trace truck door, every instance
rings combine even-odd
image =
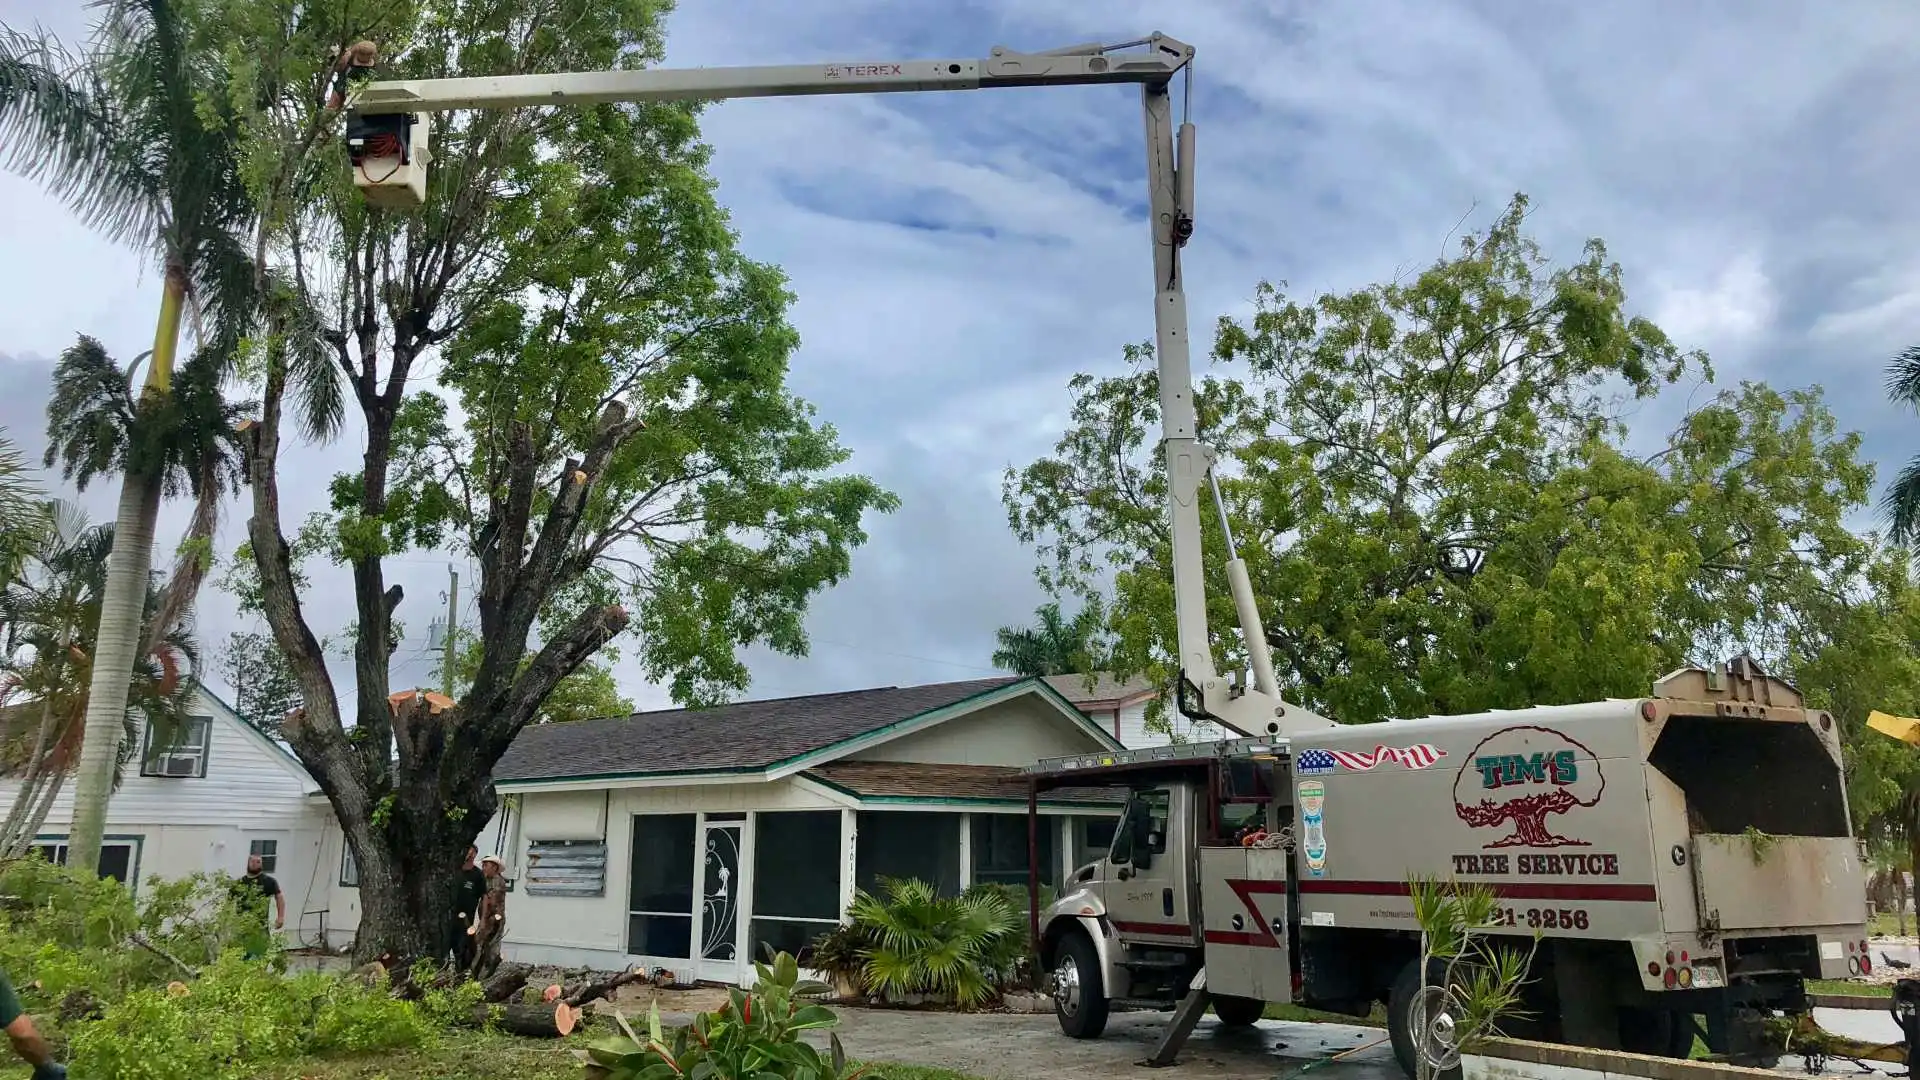
[[[1193,851],[1191,793],[1180,784],[1137,789],[1131,792],[1108,857],[1114,872],[1109,876],[1104,901],[1111,924],[1123,940],[1146,945],[1193,945],[1198,943],[1193,924],[1187,853]]]

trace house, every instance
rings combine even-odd
[[[1208,721],[1195,721],[1178,713],[1169,699],[1163,711],[1169,730],[1148,730],[1147,709],[1163,693],[1143,676],[1120,680],[1107,673],[1096,673],[1091,675],[1075,674],[1047,676],[1045,681],[1129,749],[1183,742],[1204,742],[1233,737],[1232,733]]]
[[[287,898],[286,940],[292,945],[343,945],[351,940],[354,923],[341,924],[333,917],[341,834],[326,798],[292,753],[204,688],[197,688],[186,729],[174,746],[155,745],[152,731],[143,723],[121,784],[110,799],[100,871],[139,890],[142,880],[158,877],[172,879],[200,872],[244,873],[249,855],[260,855],[266,872],[278,879]],[[36,839],[40,852],[54,862],[65,863],[75,784],[70,777],[53,803]],[[17,778],[0,777],[0,813],[11,807],[21,784]]]
[[[625,717],[528,727],[494,770],[504,807],[481,835],[481,850],[502,852],[515,882],[502,953],[512,960],[610,968],[639,964],[664,967],[682,978],[740,983],[765,947],[799,954],[815,937],[841,922],[856,892],[884,876],[921,878],[951,894],[978,882],[1025,883],[1029,864],[1026,790],[1018,771],[1041,757],[1118,750],[1121,742],[1042,678],[999,678],[742,702],[701,710],[664,710]],[[1066,790],[1046,795],[1035,840],[1040,876],[1054,885],[1109,844],[1120,793]]]

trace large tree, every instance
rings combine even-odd
[[[688,703],[717,701],[747,685],[739,648],[755,641],[792,654],[805,650],[803,616],[810,597],[846,574],[867,514],[894,501],[867,479],[839,471],[848,454],[784,384],[796,336],[784,318],[790,298],[778,271],[743,257],[713,193],[693,106],[652,104],[435,116],[429,205],[409,215],[368,210],[351,188],[343,160],[312,183],[325,191],[311,214],[289,221],[281,251],[296,292],[261,336],[261,423],[250,432],[253,508],[248,531],[266,621],[299,680],[304,706],[283,733],[331,801],[359,865],[363,911],[358,951],[414,956],[444,951],[459,854],[497,807],[490,768],[565,678],[620,634],[633,634],[633,667]],[[429,77],[642,66],[661,58],[663,7],[651,0],[559,0],[478,5],[436,0],[397,36],[411,47],[386,76]],[[332,483],[327,554],[350,577],[354,608],[352,694],[339,693],[307,613],[282,518],[287,374],[316,341],[346,381],[365,436],[359,467]],[[478,562],[478,662],[454,709],[390,711],[389,659],[400,592],[387,578],[388,557],[412,549],[450,549]]]
[[[1491,226],[1417,274],[1347,294],[1302,301],[1262,284],[1251,320],[1221,319],[1214,352],[1223,369],[1203,380],[1196,397],[1202,436],[1220,451],[1222,490],[1287,694],[1343,722],[1639,694],[1662,669],[1738,646],[1776,654],[1808,600],[1842,591],[1867,556],[1841,517],[1867,499],[1871,471],[1857,460],[1858,436],[1839,433],[1817,390],[1782,392],[1751,382],[1708,395],[1649,453],[1631,449],[1623,417],[1681,378],[1710,378],[1705,356],[1686,352],[1627,306],[1621,270],[1596,240],[1573,263],[1555,268],[1524,230],[1526,201],[1519,196]],[[1115,669],[1170,678],[1173,629],[1164,476],[1150,441],[1157,433],[1157,384],[1144,346],[1130,375],[1076,378],[1072,426],[1050,456],[1008,475],[1005,494],[1015,531],[1040,547],[1042,581],[1061,592],[1114,590]],[[1210,619],[1222,664],[1243,662],[1215,515],[1205,515]]]

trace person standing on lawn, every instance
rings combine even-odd
[[[263,872],[263,861],[259,855],[249,855],[246,875],[236,880],[232,887],[232,895],[237,906],[248,913],[256,913],[260,924],[257,935],[250,921],[246,957],[253,960],[266,952],[271,939],[266,930],[269,898],[273,906],[273,920],[272,929],[276,932],[284,928],[286,904],[283,891],[275,878]]]
[[[506,904],[506,879],[504,875],[504,861],[497,855],[490,854],[479,860],[486,882],[486,888],[478,908],[478,915],[473,932],[476,940],[471,974],[483,979],[491,975],[500,963],[500,950],[504,933],[504,920]]]
[[[475,956],[476,934],[472,933],[479,907],[487,888],[486,874],[476,865],[478,846],[468,845],[456,885],[453,934],[454,938],[453,950],[456,967],[463,971],[471,969]]]
[[[61,1080],[67,1076],[65,1067],[54,1062],[51,1049],[30,1018],[23,1012],[13,987],[4,971],[0,971],[0,1029],[4,1029],[16,1055],[33,1067],[32,1080]]]

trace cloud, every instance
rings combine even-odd
[[[1638,311],[1659,319],[1683,346],[1709,349],[1722,376],[1826,384],[1844,427],[1861,429],[1876,460],[1907,456],[1906,422],[1880,398],[1879,369],[1891,351],[1920,338],[1920,221],[1909,192],[1920,158],[1902,102],[1920,97],[1920,7],[1867,0],[1811,5],[1536,4],[1517,10],[1488,0],[1362,0],[1336,5],[1209,0],[1170,8],[1140,0],[971,0],[934,7],[854,0],[828,5],[715,0],[681,6],[670,22],[669,64],[680,66],[984,56],[993,44],[1034,49],[1131,38],[1158,26],[1198,47],[1192,115],[1198,127],[1198,229],[1186,261],[1198,367],[1211,320],[1244,312],[1258,280],[1286,281],[1296,294],[1350,289],[1416,269],[1443,252],[1458,229],[1481,226],[1519,189],[1534,197],[1532,225],[1552,256],[1571,260],[1589,237],[1605,237]],[[808,621],[816,646],[805,660],[752,654],[758,694],[974,677],[988,666],[995,626],[1024,620],[1039,600],[1030,554],[1010,537],[997,490],[1001,471],[1047,452],[1065,422],[1072,373],[1119,371],[1121,346],[1153,336],[1138,92],[1125,86],[732,102],[708,108],[703,121],[721,194],[747,251],[790,274],[802,344],[790,380],[855,451],[854,464],[903,496],[900,512],[876,522],[848,580],[818,600]],[[140,254],[105,247],[27,183],[0,176],[0,235],[33,257],[0,261],[0,347],[31,368],[1,366],[0,416],[24,409],[34,376],[81,328],[100,334],[121,357],[145,349],[156,287]],[[447,561],[426,552],[391,565],[407,589],[406,620],[422,634]],[[0,0],[0,22],[45,19],[73,40],[84,16],[52,0]],[[330,447],[298,449],[296,466],[316,479],[353,463],[357,431]],[[316,580],[315,622],[348,618],[339,576]],[[1659,437],[1693,387],[1639,414],[1635,438]],[[235,624],[213,598],[201,618],[211,637]],[[648,702],[660,696],[623,669],[622,685]],[[238,539],[236,508],[222,542]]]

